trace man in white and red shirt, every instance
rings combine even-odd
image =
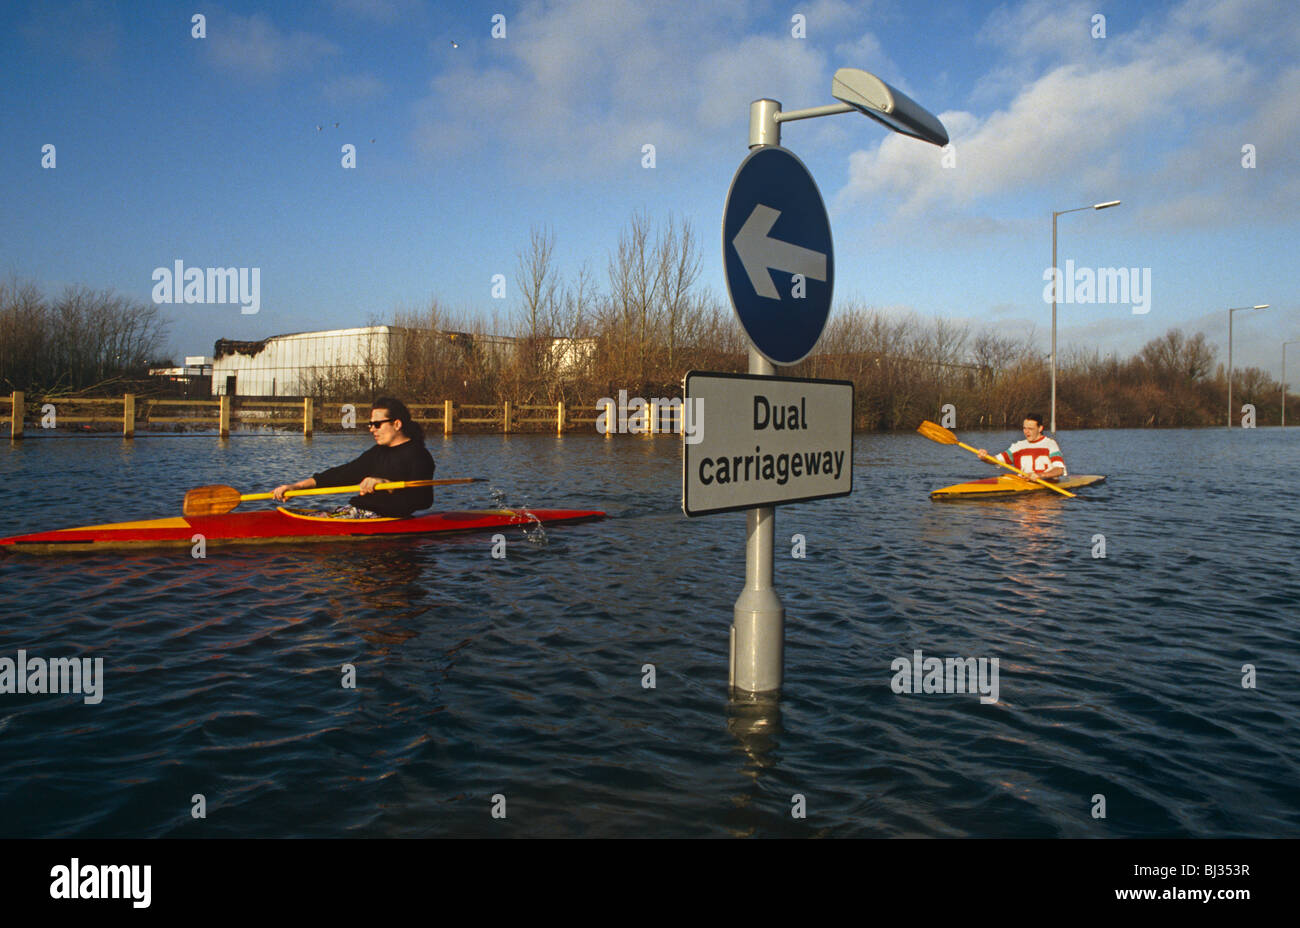
[[[1000,453],[997,458],[1020,469],[1022,473],[1041,479],[1053,479],[1066,476],[1067,472],[1063,456],[1055,440],[1044,435],[1042,426],[1043,420],[1041,415],[1031,413],[1027,415],[1022,424],[1025,440],[1016,442],[1005,452]],[[985,449],[979,449],[980,456],[992,462],[992,458]]]

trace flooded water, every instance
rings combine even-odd
[[[1045,496],[998,502],[932,503],[928,490],[993,471],[963,451],[912,435],[858,437],[852,496],[778,509],[776,586],[787,610],[785,684],[779,703],[728,702],[728,626],[744,573],[744,514],[687,519],[680,512],[680,446],[670,438],[468,435],[430,441],[440,476],[487,476],[512,505],[605,509],[606,521],[507,533],[507,558],[492,559],[490,534],[314,546],[184,549],[139,553],[0,558],[0,656],[103,658],[103,696],[0,693],[0,836],[828,835],[833,836],[1300,836],[1299,512],[1294,477],[1300,429],[1066,432],[1059,436],[1072,472],[1110,475],[1074,500]],[[348,459],[368,446],[363,436],[284,437],[33,438],[0,446],[0,475],[9,489],[0,534],[178,513],[185,489],[216,482],[259,491]],[[923,656],[999,660],[997,702],[969,693],[895,693],[893,661]],[[439,489],[438,508],[491,507],[490,486]],[[996,449],[1021,436],[1011,431],[972,442]],[[791,558],[795,533],[805,536],[806,558]],[[355,688],[344,687],[344,664],[355,668]]]

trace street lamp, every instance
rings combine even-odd
[[[942,147],[950,143],[946,130],[936,117],[915,101],[869,72],[852,68],[840,68],[834,73],[831,92],[840,103],[782,112],[780,102],[768,99],[755,100],[751,105],[749,148],[780,144],[780,123],[857,111],[895,131]]]
[[[1300,341],[1292,340],[1282,344],[1282,397],[1281,420],[1281,426],[1285,429],[1285,405],[1287,393],[1286,368],[1286,346],[1290,344],[1300,344]]]
[[[833,96],[894,131],[940,146],[948,145],[949,139],[945,127],[933,114],[897,89],[887,84],[874,75],[859,69],[841,68],[834,74],[831,91]]]
[[[747,509],[746,586],[734,605],[731,646],[731,690],[752,693],[779,691],[783,674],[784,609],[772,585],[774,556],[775,508],[770,506]],[[916,102],[867,71],[845,67],[835,71],[830,94],[841,102],[783,112],[781,102],[763,97],[750,103],[749,149],[781,145],[781,123],[785,122],[859,111],[893,131],[939,146],[947,145],[950,139],[940,120]],[[773,377],[776,366],[751,343],[749,350],[749,374]]]
[[[1229,309],[1229,357],[1228,380],[1228,429],[1232,426],[1233,411],[1232,396],[1232,381],[1233,365],[1232,361],[1233,347],[1233,313],[1238,311],[1267,309],[1271,304],[1258,304],[1253,306],[1248,306]]]
[[[1057,299],[1060,274],[1057,263],[1057,217],[1066,213],[1091,209],[1098,210],[1120,205],[1121,201],[1115,200],[1077,208],[1052,212],[1052,271],[1053,275],[1052,298],[1051,368],[1051,407],[1049,432],[1056,434],[1056,369],[1057,347]]]

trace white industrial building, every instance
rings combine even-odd
[[[301,396],[315,394],[315,386],[324,380],[369,379],[382,381],[386,376],[394,327],[381,325],[334,330],[288,334],[257,341],[218,340],[215,347],[212,368],[212,395]]]
[[[217,340],[211,362],[211,395],[268,396],[308,396],[321,394],[322,387],[352,384],[366,387],[387,382],[390,359],[402,357],[400,340],[409,330],[387,324],[362,327],[274,336],[260,341]],[[551,360],[563,371],[572,371],[590,360],[595,350],[595,339],[555,338],[550,347]],[[517,341],[511,337],[445,332],[440,334],[451,342],[466,338],[480,351],[490,352],[505,363],[516,351]]]

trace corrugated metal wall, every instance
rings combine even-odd
[[[213,363],[212,395],[271,396],[300,396],[316,394],[323,383],[383,383],[387,378],[392,330],[389,326],[366,327],[275,336],[260,342],[218,342]]]

